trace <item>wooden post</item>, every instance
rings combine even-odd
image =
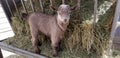
[[[43,5],[41,0],[39,0],[41,11],[44,13]]]
[[[25,12],[28,13],[25,5],[23,0],[21,0],[22,5]]]
[[[0,47],[0,58],[3,58],[2,52]]]
[[[35,8],[34,7],[33,2],[34,1],[30,0],[30,4],[33,12],[35,12]]]

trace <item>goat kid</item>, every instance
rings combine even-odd
[[[65,4],[62,4],[58,7],[57,14],[53,16],[52,15],[48,15],[40,13],[33,13],[29,15],[25,13],[22,13],[22,16],[27,19],[28,24],[29,23],[31,35],[32,36],[31,43],[32,41],[32,45],[34,48],[34,52],[36,53],[40,53],[40,50],[38,46],[38,37],[37,39],[38,33],[42,33],[51,38],[51,44],[53,51],[53,56],[57,56],[58,54],[60,40],[62,40],[64,33],[69,23],[70,16],[71,10],[75,9],[76,7],[77,6],[71,7],[70,6]],[[56,10],[55,8],[51,6],[52,9],[55,10]]]

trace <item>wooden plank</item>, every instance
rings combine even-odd
[[[1,40],[5,39],[9,37],[13,37],[14,35],[14,34],[8,20],[5,14],[5,12],[4,12],[2,7],[0,7],[0,40]],[[0,3],[0,5],[1,5],[1,4]]]
[[[5,24],[9,22],[7,22],[0,22],[0,24]]]
[[[3,50],[4,49],[8,51],[12,51],[11,52],[15,53],[26,56],[26,57],[31,58],[48,58],[48,57],[41,55],[36,54],[23,50],[13,47],[4,43],[0,42],[0,46]]]
[[[3,12],[3,10],[1,6],[0,8],[0,12]]]
[[[7,31],[2,33],[0,33],[0,40],[1,40],[5,39],[9,37],[13,37],[14,35],[13,31],[9,31],[11,30]]]
[[[3,12],[1,12],[0,15],[0,17],[6,17],[5,13]]]
[[[0,30],[7,28],[11,28],[12,27],[8,24],[10,23],[5,23],[7,24],[0,24]]]
[[[2,7],[0,7],[0,13],[3,12]]]
[[[1,17],[0,15],[0,19],[7,18],[5,17]]]
[[[7,18],[5,17],[1,17],[0,20],[1,24],[3,22],[8,22]]]
[[[11,31],[13,30],[9,27],[7,28],[0,29],[0,34],[7,31]]]
[[[7,19],[8,18],[4,18],[0,19],[0,31],[1,33],[2,29],[8,28],[12,28],[11,27]]]

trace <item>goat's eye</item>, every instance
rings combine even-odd
[[[63,13],[59,12],[60,15]]]
[[[71,11],[68,12],[71,13]]]

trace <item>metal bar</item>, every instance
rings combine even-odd
[[[95,36],[94,38],[95,34],[95,28],[97,16],[97,9],[98,3],[97,5],[98,1],[99,0],[94,0],[94,16],[93,23],[93,27],[92,32],[93,30],[93,34],[92,37],[94,42]]]
[[[25,12],[28,13],[25,5],[23,0],[21,0],[22,5]]]
[[[8,51],[22,55],[23,55],[29,58],[48,58],[48,57],[41,55],[36,54],[23,50],[13,47],[4,43],[0,42],[0,48],[4,49]]]
[[[8,0],[5,0],[5,1],[7,5],[11,15],[14,16],[12,11],[11,10],[11,9],[9,5]]]
[[[113,40],[115,37],[115,32],[117,28],[117,21],[119,20],[120,10],[120,0],[116,0],[117,5],[116,6],[114,18],[112,26],[110,38],[109,42],[109,46],[107,50],[108,56],[110,56],[112,51],[111,50],[113,44]]]
[[[33,12],[35,12],[35,8],[34,7],[33,2],[34,1],[30,0],[31,7]]]
[[[52,0],[50,0],[50,5],[53,6]]]
[[[97,5],[98,1],[99,0],[94,0],[94,17],[93,24],[93,28],[95,28],[96,21],[97,17],[97,9],[98,3]]]
[[[14,5],[18,14],[19,19],[21,19],[21,16],[16,4],[15,0],[13,0]]]
[[[41,0],[39,0],[41,11],[44,12],[43,5]]]
[[[0,47],[0,58],[3,58],[2,52]]]
[[[77,8],[78,6],[77,11],[78,14],[77,15],[79,23],[82,23],[82,19],[80,17],[80,4],[81,0],[77,0]]]
[[[54,1],[50,0],[50,9],[52,10],[52,14],[55,14],[55,10],[52,9],[51,6],[53,7],[53,2]]]

